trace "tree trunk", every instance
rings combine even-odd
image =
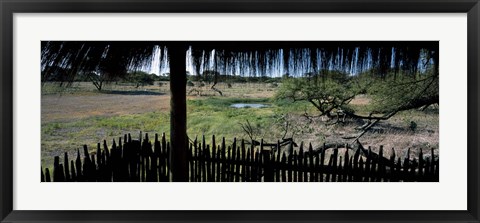
[[[171,152],[170,156],[173,181],[178,182],[184,182],[188,181],[188,169],[187,152],[188,150],[186,128],[186,60],[185,62],[187,46],[183,45],[171,45],[168,50],[170,61],[170,83],[171,99],[170,130]]]

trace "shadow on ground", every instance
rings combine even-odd
[[[112,91],[103,91],[103,93],[107,94],[111,94],[128,95],[165,95],[165,93],[149,91],[144,91],[140,90],[136,91],[122,91],[114,90]]]

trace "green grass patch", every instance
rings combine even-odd
[[[246,124],[247,120],[255,130],[271,129],[275,124],[276,114],[280,108],[268,98],[232,98],[212,97],[207,99],[191,100],[188,101],[187,125],[188,133],[191,138],[199,137],[203,135],[210,137],[215,134],[218,138],[225,137],[227,141],[231,141],[234,137],[241,138],[248,138],[241,124]],[[235,103],[259,103],[267,105],[267,107],[259,108],[234,108],[230,106]]]

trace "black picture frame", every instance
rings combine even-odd
[[[0,98],[2,107],[0,124],[1,128],[0,141],[0,218],[2,222],[127,222],[260,222],[280,221],[285,222],[360,222],[383,221],[412,222],[480,222],[479,189],[479,126],[478,112],[480,103],[479,58],[479,21],[480,7],[479,0],[380,0],[305,0],[301,1],[289,0],[181,0],[174,1],[170,0],[87,0],[83,1],[53,0],[0,0],[1,18],[1,51]],[[204,12],[217,13],[281,13],[300,13],[317,12],[340,13],[413,13],[417,12],[438,13],[467,13],[468,27],[468,182],[468,202],[466,211],[212,211],[60,211],[23,211],[13,210],[13,121],[13,13],[81,13],[79,12],[100,13],[151,13],[155,12],[168,13],[174,12],[189,13],[200,13]]]

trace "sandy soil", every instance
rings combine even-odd
[[[41,106],[42,112],[42,123],[47,123],[53,121],[66,121],[74,119],[84,118],[94,116],[104,116],[104,117],[128,114],[138,114],[156,111],[168,111],[170,108],[170,96],[165,94],[151,95],[133,95],[111,94],[94,94],[90,95],[42,95],[42,102]],[[63,107],[59,110],[59,106]]]

